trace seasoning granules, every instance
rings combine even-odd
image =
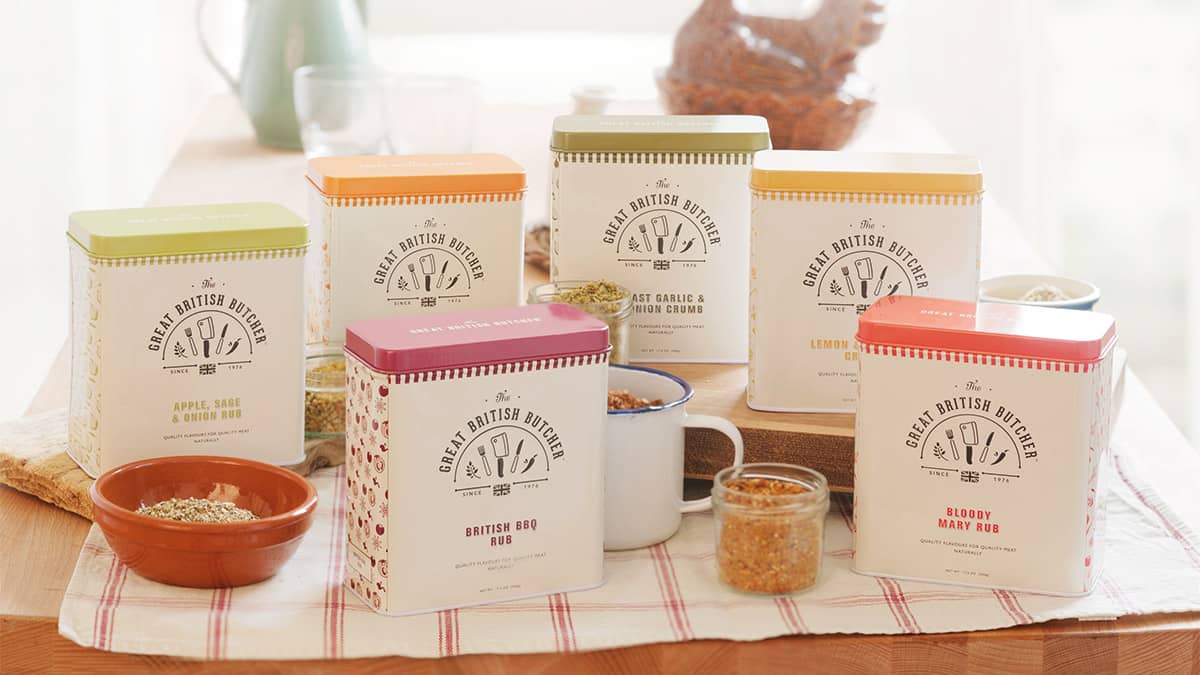
[[[259,519],[253,512],[237,506],[231,502],[217,501],[201,498],[171,498],[149,506],[141,506],[136,513],[161,519],[185,522],[220,523],[252,521]]]
[[[660,406],[664,404],[662,399],[650,399],[642,398],[632,394],[627,390],[608,390],[607,405],[608,410],[628,410],[654,406]]]
[[[305,406],[305,433],[311,435],[339,435],[345,433],[345,359],[338,353],[334,358],[323,355],[309,357],[310,363],[306,371]],[[312,365],[311,361],[316,361],[316,365]]]
[[[777,478],[739,477],[728,479],[729,472],[743,469],[731,466],[716,477],[719,488],[714,490],[714,509],[717,531],[717,559],[719,578],[731,587],[748,592],[771,594],[790,593],[806,589],[815,583],[820,570],[823,545],[824,518],[828,507],[828,494],[823,479],[811,482]],[[818,474],[795,466],[798,471]]]
[[[554,298],[558,302],[576,305],[619,301],[630,294],[612,281],[587,281],[579,286],[562,291]]]

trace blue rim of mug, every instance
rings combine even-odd
[[[635,414],[665,410],[679,406],[688,402],[695,392],[689,383],[677,376],[667,372],[651,368],[621,364],[609,364],[610,368],[644,372],[664,377],[673,381],[680,385],[684,391],[682,396],[676,400],[660,405],[645,406],[638,408],[618,410],[608,410],[607,415],[618,415]]]

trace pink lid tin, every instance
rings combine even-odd
[[[1115,320],[1111,316],[1095,312],[1001,303],[979,303],[913,296],[891,296],[878,301],[859,318],[858,341],[865,345],[911,347],[1082,363],[1099,361],[1116,341]]]
[[[354,322],[347,326],[345,348],[378,372],[399,373],[472,366],[545,357],[571,356],[604,352],[609,348],[608,328],[604,322],[575,307],[561,304],[540,304],[525,306],[440,314],[414,315]]]

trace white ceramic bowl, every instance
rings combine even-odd
[[[1098,287],[1088,282],[1072,278],[1048,275],[1007,275],[987,279],[982,281],[979,288],[979,297],[981,301],[1083,310],[1091,310],[1100,298],[1100,291]],[[1055,301],[1024,301],[1020,298],[1029,291],[1041,285],[1053,286],[1064,292],[1069,298]]]

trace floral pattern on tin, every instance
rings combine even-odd
[[[1093,562],[1096,538],[1104,536],[1105,512],[1100,497],[1101,492],[1100,477],[1108,458],[1111,429],[1113,382],[1113,356],[1111,352],[1102,362],[1092,369],[1091,376],[1092,401],[1088,445],[1088,488],[1085,524],[1086,543],[1084,565],[1089,571],[1084,591],[1099,572]]]
[[[369,575],[351,565],[346,566],[345,585],[374,610],[387,611],[388,524],[386,461],[384,457],[388,410],[386,405],[387,377],[373,371],[353,357],[347,357],[346,439],[347,519],[346,527],[349,547],[363,560],[369,560]]]
[[[100,428],[101,408],[99,375],[101,370],[99,320],[101,309],[103,271],[99,263],[74,245],[71,250],[72,302],[71,353],[72,366],[68,423],[68,453],[90,476],[98,476],[101,468]],[[79,308],[86,308],[86,312],[81,312]]]

